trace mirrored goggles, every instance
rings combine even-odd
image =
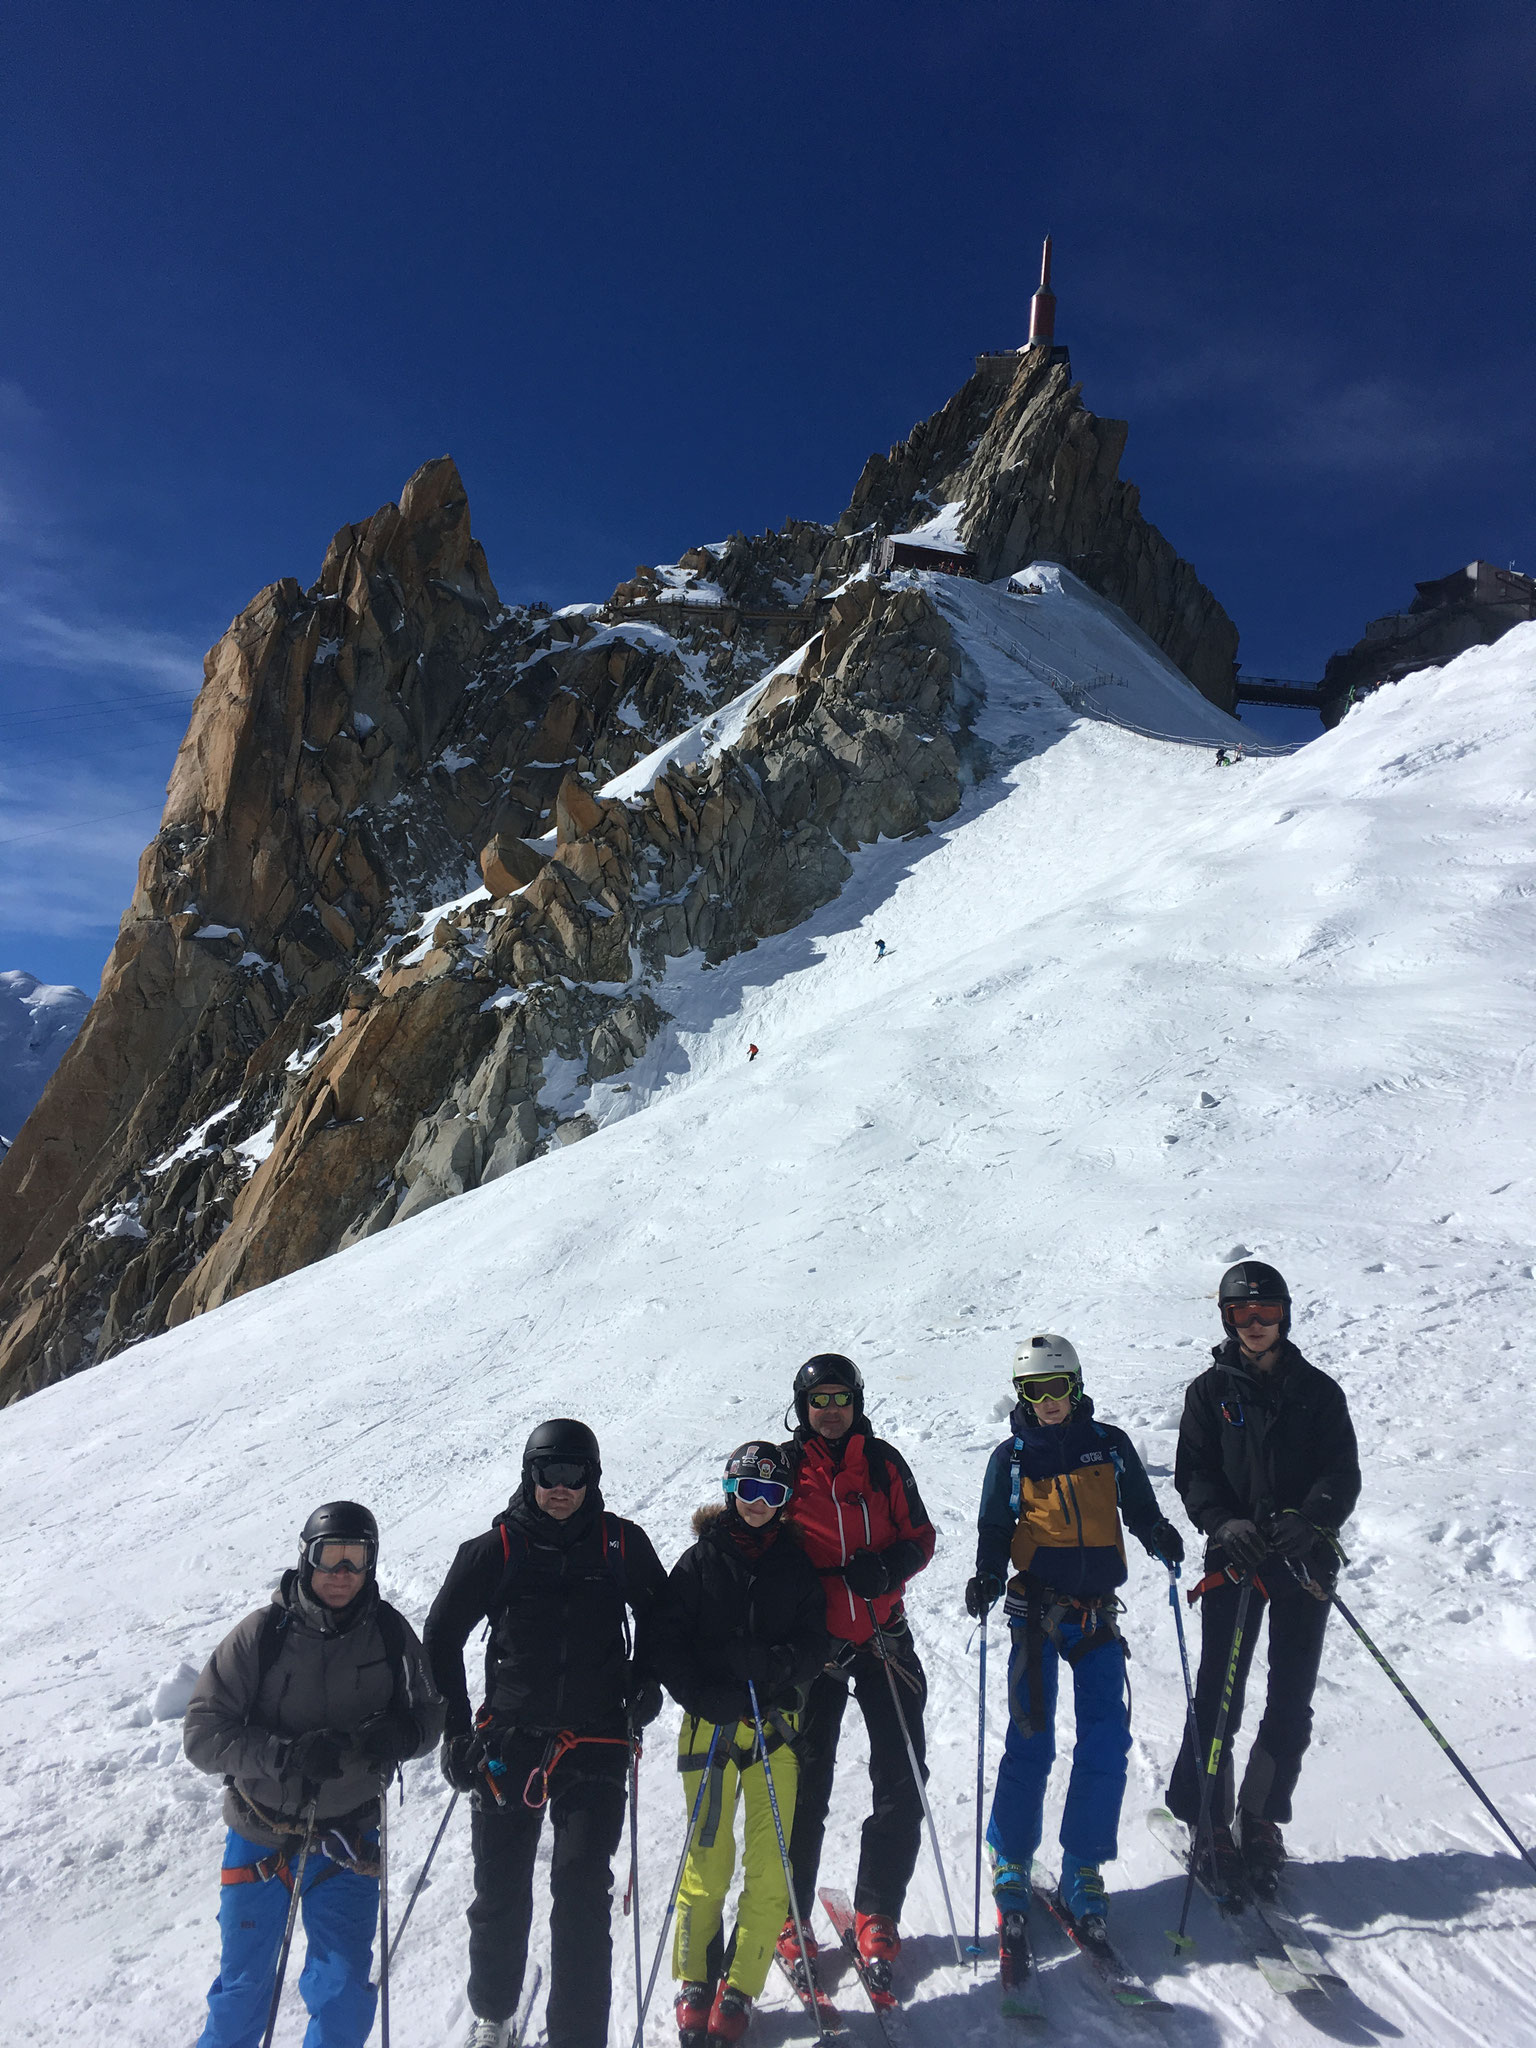
[[[590,1481],[590,1468],[585,1462],[573,1460],[545,1460],[535,1462],[532,1467],[535,1484],[542,1489],[566,1489],[574,1491],[584,1489]]]
[[[728,1476],[723,1483],[723,1492],[745,1502],[762,1502],[777,1508],[783,1506],[790,1497],[792,1488],[783,1482],[763,1478]]]
[[[1061,1373],[1044,1376],[1022,1376],[1014,1380],[1015,1390],[1023,1400],[1033,1405],[1046,1401],[1069,1398],[1078,1383],[1072,1374]]]
[[[855,1397],[851,1391],[840,1389],[834,1390],[815,1390],[808,1395],[808,1405],[821,1411],[833,1406],[839,1409],[847,1408],[853,1404]]]
[[[374,1562],[374,1547],[366,1541],[345,1541],[334,1538],[321,1537],[313,1539],[306,1547],[305,1556],[311,1570],[336,1575],[361,1577],[367,1574]]]
[[[1278,1326],[1283,1317],[1284,1307],[1283,1303],[1260,1302],[1245,1302],[1228,1306],[1228,1317],[1234,1325],[1260,1324],[1266,1326]]]

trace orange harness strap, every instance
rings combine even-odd
[[[549,1780],[560,1761],[571,1751],[586,1744],[621,1746],[638,1751],[638,1744],[632,1745],[629,1737],[613,1737],[579,1736],[570,1730],[563,1730],[551,1740],[542,1762],[529,1773],[522,1795],[524,1805],[533,1811],[541,1810],[547,1803],[549,1796]]]
[[[1191,1607],[1208,1592],[1224,1585],[1239,1583],[1231,1567],[1220,1571],[1210,1573],[1185,1593],[1187,1601]],[[1261,1579],[1255,1573],[1252,1577],[1253,1588],[1264,1598],[1268,1599],[1267,1589]]]

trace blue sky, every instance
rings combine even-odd
[[[1250,671],[1306,678],[1422,578],[1477,555],[1536,567],[1531,471],[1536,12],[1529,5],[1095,0],[819,0],[819,4],[541,6],[91,5],[62,0],[0,30],[0,183],[11,289],[0,312],[0,964],[94,988],[157,813],[205,649],[260,586],[286,573],[311,582],[331,532],[391,499],[421,460],[452,452],[504,596],[584,599],[699,540],[841,510],[864,459],[944,402],[979,350],[1022,340],[1041,234],[1056,235],[1059,321],[1089,406],[1132,423],[1123,472],[1238,622]]]

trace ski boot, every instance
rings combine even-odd
[[[674,2002],[674,2010],[681,2048],[706,2048],[711,2008],[711,1986],[695,1979],[679,1983]]]
[[[1101,1871],[1097,1864],[1070,1859],[1064,1864],[1058,1886],[1058,1898],[1062,1906],[1090,1937],[1095,1933],[1103,1934],[1107,1918],[1108,1902]]]
[[[892,1967],[900,1952],[901,1940],[895,1919],[885,1914],[856,1912],[856,1946],[865,1963],[868,1982],[878,1992],[887,1993],[891,1990]]]
[[[504,2048],[509,2038],[509,2023],[485,2018],[478,2018],[473,2022],[464,2048]]]
[[[1211,1822],[1209,1843],[1202,1838],[1192,1847],[1191,1860],[1198,1880],[1216,1895],[1224,1911],[1240,1913],[1249,1900],[1249,1886],[1245,1863],[1226,1823]]]
[[[1267,1900],[1275,1897],[1288,1858],[1279,1825],[1242,1810],[1238,1818],[1241,1858],[1248,1884],[1258,1897]]]
[[[793,1971],[803,1960],[794,1918],[790,1917],[784,1923],[776,1944],[776,1954]],[[813,1931],[807,1925],[805,1957],[813,1966],[819,1953],[817,1940]]]
[[[708,2018],[707,2043],[738,2042],[746,2032],[750,2021],[753,2001],[751,1997],[722,1980]]]

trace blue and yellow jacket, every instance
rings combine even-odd
[[[1128,1577],[1122,1523],[1146,1545],[1162,1517],[1153,1490],[1136,1450],[1124,1430],[1094,1421],[1092,1400],[1084,1396],[1065,1423],[1047,1427],[1037,1424],[1025,1403],[1016,1404],[1009,1419],[1013,1434],[992,1453],[984,1480],[978,1524],[977,1571],[1008,1581],[1011,1573],[1029,1576],[1072,1599],[1097,1600],[1113,1592]],[[1020,1591],[1018,1578],[1009,1587]]]

